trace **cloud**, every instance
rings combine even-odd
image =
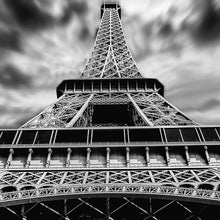
[[[68,1],[68,3],[65,7],[64,10],[63,15],[60,20],[61,24],[65,24],[69,22],[74,14],[79,15],[77,16],[82,16],[86,14],[87,14],[88,10],[88,6],[87,1],[83,0],[80,0],[76,1]]]
[[[164,22],[161,26],[159,32],[159,34],[163,37],[170,36],[174,31],[172,25],[172,24],[167,21],[168,22]]]
[[[21,43],[21,37],[19,32],[15,30],[10,31],[6,31],[0,30],[0,49],[13,50],[18,51],[18,52],[22,50]],[[4,53],[3,51],[2,53]]]
[[[204,43],[207,42],[213,41],[218,39],[219,41],[220,37],[220,8],[217,8],[213,0],[209,0],[204,2],[204,6],[205,8],[203,12],[202,11],[201,19],[198,26],[196,30],[195,36]]]
[[[11,0],[4,0],[5,5],[10,11],[14,17],[16,21],[21,27],[32,31],[36,31],[41,30],[45,28],[49,28],[60,25],[65,25],[69,23],[74,15],[80,16],[82,17],[87,14],[88,10],[88,2],[84,0],[66,0],[60,1],[54,0],[54,2],[46,0],[15,0],[17,1]],[[59,13],[54,12],[56,7],[59,7]]]
[[[157,53],[170,53],[179,56],[181,52],[184,47],[187,40],[187,35],[182,32],[181,24],[187,15],[187,12],[179,12],[176,5],[168,7],[164,7],[167,8],[165,12],[163,10],[163,14],[157,11],[153,13],[152,17],[148,17],[144,19],[139,15],[135,14],[127,18],[125,25],[128,27],[125,27],[126,32],[130,34],[130,38],[132,52],[135,58],[138,62],[144,59]],[[154,5],[156,7],[158,3]],[[180,16],[179,14],[185,14]]]
[[[55,88],[64,78],[78,78],[88,57],[91,53],[97,26],[100,20],[100,9],[101,1],[95,0],[0,0],[0,94],[0,106],[6,106],[4,110],[0,107],[0,127],[18,127],[47,106],[55,99]],[[219,32],[219,6],[216,1],[204,0],[136,0],[121,1],[122,9],[122,23],[128,45],[136,61],[140,71],[146,77],[158,78],[165,85],[165,97],[175,105],[197,121],[210,124],[214,121],[214,115],[218,119],[220,91],[219,93],[220,46],[218,46]]]
[[[212,99],[208,100],[206,102],[202,103],[202,105],[198,108],[201,109],[203,111],[204,111],[208,110],[213,109],[220,106],[220,100],[216,99]]]
[[[91,35],[89,30],[87,26],[83,26],[85,27],[82,27],[81,31],[79,33],[79,38],[83,41],[85,41],[87,39],[89,39],[87,38],[91,36]]]
[[[18,127],[24,122],[33,117],[37,109],[41,110],[55,100],[56,94],[56,87],[60,82],[66,78],[78,78],[85,61],[86,54],[89,53],[90,41],[97,26],[96,20],[90,18],[93,11],[88,11],[88,7],[95,6],[87,1],[81,0],[18,0],[14,1],[10,0],[1,0],[0,4],[0,91],[1,95],[0,100],[0,106],[5,106],[5,109],[0,107],[0,127]]]
[[[32,118],[41,111],[44,110],[37,107],[36,107],[38,110],[30,108],[25,108],[12,106],[11,108],[8,108],[4,106],[0,106],[0,111],[2,116],[1,121],[0,128],[6,129],[9,128],[17,128],[24,124],[25,123],[30,119]]]
[[[4,0],[5,5],[10,9],[16,20],[21,26],[31,30],[40,29],[44,27],[50,26],[53,22],[53,17],[44,11],[42,11],[38,5],[37,6],[36,1],[30,0],[15,0],[17,1],[11,0]]]
[[[0,70],[0,84],[5,87],[14,89],[28,88],[32,85],[32,81],[30,76],[21,72],[21,71],[14,66],[10,65],[6,65],[8,66],[1,67]]]
[[[193,2],[193,8],[191,13],[189,17],[187,18],[183,24],[183,27],[185,27],[191,32],[192,36],[196,42],[200,44],[201,47],[202,43],[204,46],[209,43],[216,43],[217,40],[220,40],[220,8],[216,1],[212,0],[196,0],[194,1]]]
[[[148,13],[143,19],[142,15],[136,13],[127,18],[126,26],[127,25],[136,30],[132,34],[132,51],[137,59],[145,59],[146,57],[155,53],[172,53],[175,55],[181,55],[183,49],[190,47],[201,47],[218,44],[220,39],[220,1],[216,0],[190,0],[183,2],[168,0],[161,3],[158,1],[149,1],[149,3],[145,9]],[[133,26],[137,25],[138,29]]]

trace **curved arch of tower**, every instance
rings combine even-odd
[[[146,219],[152,220],[167,219],[194,220],[215,219],[220,203],[220,126],[207,126],[199,125],[170,103],[164,97],[164,86],[156,79],[142,77],[127,46],[121,23],[121,9],[118,3],[104,3],[101,7],[101,20],[93,50],[81,74],[81,79],[65,80],[57,86],[57,100],[36,116],[18,129],[6,129],[0,130],[0,217],[14,219],[32,219],[34,215],[39,218],[66,219]]]

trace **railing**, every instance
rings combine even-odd
[[[158,91],[159,94],[163,96],[164,91],[164,87],[163,86],[157,79],[149,78],[148,79],[142,78],[128,78],[106,79],[87,79],[83,78],[85,79],[65,80],[60,84],[58,85],[57,90],[57,96],[58,98],[64,94],[65,93],[78,93],[86,93],[119,92],[147,92]]]
[[[142,127],[105,127],[97,128],[99,127],[76,128],[60,129],[56,128],[46,129],[32,129],[4,130],[0,130],[0,146],[6,148],[11,146],[16,147],[21,147],[30,146],[28,147],[46,146],[51,145],[55,147],[60,145],[61,146],[69,145],[74,146],[100,145],[108,143],[108,145],[141,145],[146,144],[154,146],[161,145],[207,145],[220,145],[220,126],[176,126],[146,127]],[[65,136],[65,138],[61,137]]]
[[[87,184],[83,185],[79,185],[63,186],[59,186],[48,188],[42,188],[27,190],[9,192],[5,192],[0,194],[0,206],[9,205],[16,202],[16,204],[21,203],[26,203],[32,201],[42,201],[45,199],[50,200],[62,198],[66,196],[72,196],[79,197],[88,195],[89,196],[104,196],[106,195],[111,196],[111,194],[117,195],[140,197],[138,196],[158,197],[161,199],[170,199],[183,200],[189,198],[193,201],[196,202],[220,204],[220,191],[207,190],[190,188],[175,187],[165,186],[137,184],[107,184],[103,185],[99,184],[95,184],[91,185]]]

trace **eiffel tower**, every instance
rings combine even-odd
[[[156,79],[142,77],[127,46],[121,23],[121,9],[119,3],[104,3],[101,7],[101,21],[92,53],[81,74],[81,79],[65,80],[57,87],[57,100],[36,116],[18,129],[6,129],[0,131],[0,218],[27,220],[36,219],[72,220],[79,219],[137,219],[155,220],[168,219],[191,220],[217,219],[220,200],[220,126],[207,126],[199,125],[170,103],[164,97],[164,86]]]

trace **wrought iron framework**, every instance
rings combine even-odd
[[[82,78],[100,78],[131,77],[142,77],[138,70],[130,52],[127,46],[122,28],[121,21],[118,13],[117,8],[105,8],[101,21],[99,29],[91,57],[89,59],[81,75]]]
[[[31,215],[44,216],[56,219],[134,219],[131,213],[135,213],[135,219],[174,219],[172,209],[179,209],[182,215],[177,219],[210,219],[211,214],[217,211],[220,199],[220,149],[220,126],[200,126],[165,99],[163,86],[157,79],[146,79],[142,78],[127,46],[121,24],[119,4],[106,3],[101,6],[101,22],[92,53],[81,75],[81,79],[75,80],[64,80],[57,88],[57,100],[36,116],[18,129],[0,130],[0,208],[0,216],[10,215],[12,219],[31,219]],[[122,212],[126,207],[126,213]]]
[[[186,116],[179,110],[173,106],[160,95],[157,93],[98,93],[93,94],[67,94],[60,97],[58,101],[51,105],[42,112],[37,116],[22,126],[22,128],[34,128],[69,127],[79,127],[92,126],[90,122],[92,115],[85,117],[82,114],[88,110],[90,105],[100,105],[123,104],[132,104],[133,108],[135,109],[136,115],[139,115],[143,121],[142,125],[154,126],[163,125],[192,125],[197,124]],[[81,121],[83,122],[75,124],[80,117],[85,118]]]
[[[4,191],[11,186],[18,191],[22,191],[28,188],[33,189],[39,189],[49,187],[58,187],[60,186],[65,187],[72,186],[70,187],[80,186],[85,187],[88,185],[92,186],[103,185],[103,187],[113,186],[119,186],[124,187],[130,184],[133,186],[159,186],[184,187],[199,189],[219,190],[220,172],[218,168],[191,168],[185,169],[177,168],[167,169],[163,168],[157,169],[134,169],[114,169],[91,170],[87,169],[81,170],[70,170],[62,171],[50,170],[46,171],[39,170],[11,171],[1,171],[1,178],[0,182],[2,191]]]
[[[193,201],[201,200],[213,203],[219,205],[220,193],[212,190],[193,189],[180,187],[182,188],[175,187],[154,185],[134,184],[119,185],[115,184],[115,185],[110,184],[105,185],[101,184],[93,184],[91,185],[87,184],[85,185],[81,185],[50,187],[45,188],[24,190],[12,192],[6,192],[1,194],[0,203],[6,203],[10,204],[26,203],[25,199],[26,200],[32,199],[34,201],[44,201],[49,199],[51,200],[55,200],[58,198],[73,197],[88,196],[86,197],[94,196],[92,197],[101,196],[110,196],[116,194],[118,194],[125,197],[130,195],[137,197],[143,196],[155,198],[165,196],[165,198],[181,200],[186,200],[189,198]]]

